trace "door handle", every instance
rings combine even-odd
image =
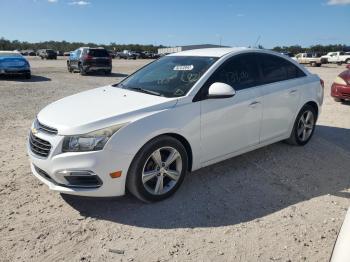
[[[254,106],[255,108],[257,104],[260,104],[260,102],[256,101],[254,101],[250,103],[249,106],[254,108]]]

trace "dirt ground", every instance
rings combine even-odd
[[[153,204],[145,204],[128,195],[124,197],[107,199],[94,199],[64,196],[50,191],[31,174],[26,151],[26,139],[29,128],[38,111],[46,105],[65,96],[89,89],[117,82],[147,62],[142,60],[130,61],[113,60],[113,76],[83,76],[67,73],[64,59],[53,61],[42,61],[37,58],[29,58],[32,66],[33,78],[29,80],[21,79],[0,79],[0,261],[285,261],[328,261],[338,232],[349,204],[350,192],[350,103],[337,103],[329,96],[331,81],[346,67],[333,65],[309,69],[325,80],[325,101],[315,134],[311,142],[306,147],[292,147],[281,142],[208,167],[188,175],[179,191],[169,200]]]

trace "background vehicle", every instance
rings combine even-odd
[[[278,141],[285,140],[294,145],[305,145],[312,137],[323,100],[323,84],[319,77],[310,73],[290,58],[270,51],[244,48],[211,48],[181,52],[164,57],[144,67],[118,84],[91,90],[59,100],[43,109],[33,124],[28,145],[28,149],[33,173],[52,189],[69,194],[92,196],[113,196],[124,195],[126,187],[137,197],[145,201],[157,201],[169,197],[180,187],[186,173]]]
[[[286,51],[284,52],[282,52],[280,53],[289,57],[294,57],[293,53]]]
[[[347,70],[343,72],[337,76],[332,85],[331,90],[331,96],[337,101],[341,101],[343,102],[347,100],[350,100],[350,65],[347,65],[348,70]]]
[[[350,260],[350,253],[349,249],[350,243],[350,233],[349,235],[350,229],[350,208],[347,213],[344,221],[340,231],[338,235],[337,240],[333,249],[332,256],[330,262],[349,262]]]
[[[100,71],[106,74],[111,74],[112,68],[112,60],[110,55],[106,49],[102,48],[96,48],[82,47],[70,53],[69,58],[67,62],[67,67],[69,72],[72,72],[76,70],[80,72],[81,75],[84,75],[90,72],[95,71]]]
[[[37,55],[42,59],[57,59],[57,52],[51,49],[40,49],[42,50],[38,50]]]
[[[64,51],[63,56],[70,56],[70,53],[73,51],[68,51],[70,52],[65,52]]]
[[[322,61],[319,55],[318,54],[306,53],[299,53],[293,58],[301,64],[307,64],[314,67],[318,67],[322,65]]]
[[[138,58],[139,55],[136,53],[129,50],[125,50],[122,52],[118,52],[116,55],[117,58],[122,59],[134,59],[134,60]]]
[[[36,54],[34,50],[21,50],[20,53],[24,56],[35,56]]]
[[[25,78],[30,79],[31,77],[30,65],[29,63],[20,53],[8,51],[0,51],[0,75],[23,75]]]
[[[107,50],[107,51],[112,59],[116,58],[115,57],[115,52],[112,50]]]
[[[321,57],[327,61],[327,63],[334,63],[341,64],[345,63],[350,64],[350,54],[349,54],[345,52],[331,52],[326,55]]]

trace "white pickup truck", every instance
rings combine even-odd
[[[329,63],[334,63],[341,64],[345,63],[350,64],[350,53],[340,52],[331,52],[326,55],[321,57],[323,59]]]
[[[307,53],[300,53],[295,56],[295,57],[291,58],[297,61],[301,64],[307,64],[314,67],[318,67],[322,65],[323,61],[317,54]]]

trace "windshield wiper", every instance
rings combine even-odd
[[[158,96],[162,96],[161,94],[155,91],[148,90],[143,88],[137,87],[129,87],[126,89],[128,89],[140,92],[149,94]]]

